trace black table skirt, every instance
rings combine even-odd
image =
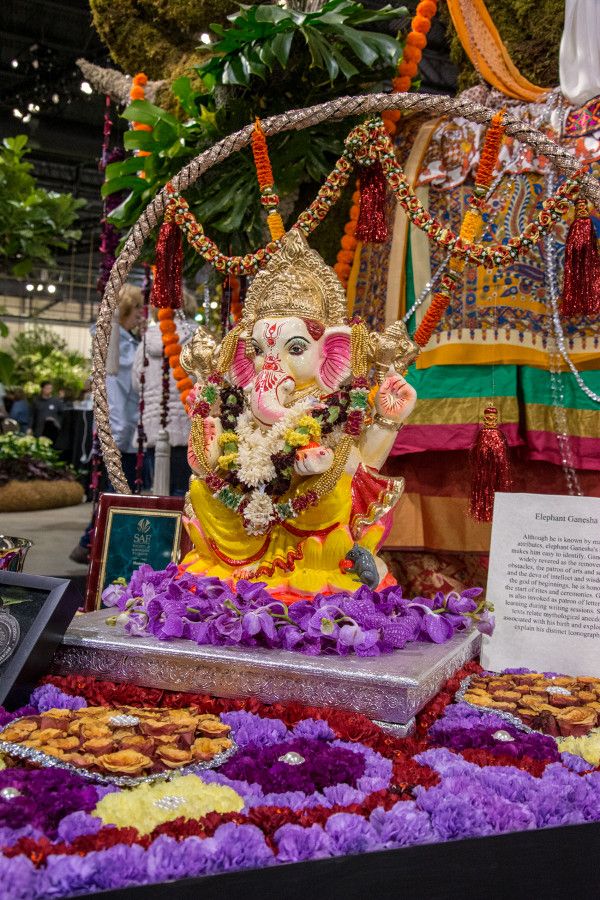
[[[252,900],[381,900],[385,898],[432,900],[514,900],[521,897],[530,900],[591,900],[600,896],[600,823],[594,823],[422,846],[237,872],[86,895],[104,900]]]

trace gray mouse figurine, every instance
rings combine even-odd
[[[373,590],[376,589],[380,581],[380,577],[375,563],[375,559],[372,553],[365,548],[355,543],[347,554],[345,558],[353,563],[353,568],[349,571],[357,576],[358,580]]]

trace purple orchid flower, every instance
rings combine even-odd
[[[488,610],[484,610],[477,623],[477,628],[482,634],[490,635],[493,633],[495,626],[495,618]]]
[[[446,597],[446,608],[448,612],[461,615],[461,614],[473,612],[477,607],[477,603],[470,597],[465,595],[465,593],[460,594],[454,590]]]

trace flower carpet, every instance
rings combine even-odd
[[[18,718],[55,709],[116,708],[120,707],[186,709],[219,716],[229,726],[238,749],[220,768],[123,789],[91,783],[80,775],[60,768],[34,769],[4,758],[0,779],[0,880],[11,900],[56,897],[328,857],[600,820],[600,772],[593,742],[585,749],[582,738],[568,738],[569,753],[554,736],[520,728],[497,712],[454,700],[464,677],[482,672],[476,663],[468,663],[418,715],[415,734],[403,740],[389,735],[361,714],[292,704],[265,705],[254,699],[231,700],[97,681],[87,676],[49,677],[31,695],[30,705],[13,713],[0,712],[0,727]]]

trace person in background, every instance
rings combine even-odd
[[[60,429],[63,406],[63,401],[53,394],[53,385],[51,381],[45,381],[41,383],[39,396],[33,400],[33,419],[32,430],[35,437],[45,436],[54,441]]]
[[[121,292],[119,305],[113,321],[107,355],[106,373],[106,385],[109,408],[109,422],[116,445],[120,451],[123,471],[131,490],[135,490],[135,474],[137,450],[137,428],[139,395],[132,383],[132,367],[139,341],[139,330],[142,319],[143,296],[141,288],[131,285],[125,285]],[[94,524],[93,518],[77,545],[70,554],[70,559],[77,563],[88,565]],[[109,483],[108,491],[114,490]]]
[[[132,382],[132,367],[139,341],[139,330],[142,317],[143,295],[141,289],[133,285],[126,285],[122,290],[116,320],[113,325],[108,351],[106,384],[108,401],[110,426],[116,445],[121,452],[123,470],[131,490],[134,491],[137,445],[137,431],[139,395]]]
[[[132,380],[136,389],[140,390],[140,374],[145,372],[143,425],[147,440],[146,453],[152,473],[154,472],[154,452],[160,426],[162,397],[163,347],[161,331],[156,321],[151,321],[148,325],[145,342],[148,365],[145,369],[143,365],[144,355],[143,340],[137,350],[133,366]],[[184,496],[189,486],[190,469],[187,460],[187,447],[190,430],[190,421],[179,395],[172,371],[169,369],[167,430],[170,447],[170,496]],[[176,320],[180,344],[185,345],[191,338],[198,326],[194,318],[197,311],[197,303],[194,295],[184,292],[184,309],[185,319]]]
[[[27,433],[30,429],[32,424],[32,413],[30,405],[26,398],[24,391],[20,388],[14,389],[14,398],[11,407],[10,416],[18,422],[19,426],[19,432],[23,434]]]

